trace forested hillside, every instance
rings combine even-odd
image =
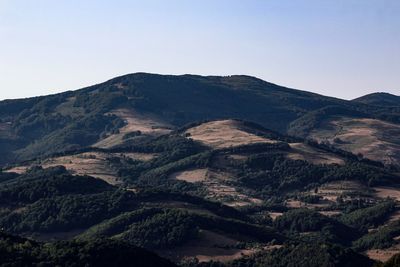
[[[86,242],[79,242],[75,241],[51,243],[41,243],[13,236],[0,232],[0,266],[136,266],[149,267],[160,266],[171,267],[176,266],[171,262],[159,257],[155,254],[134,246],[129,245],[125,243],[111,240],[93,240]]]
[[[150,250],[183,266],[207,266],[213,261],[219,261],[222,266],[264,266],[286,266],[284,259],[310,266],[353,264],[367,266],[375,264],[375,256],[365,257],[377,249],[383,250],[396,247],[399,233],[394,221],[398,212],[397,202],[400,178],[395,169],[389,168],[380,162],[370,160],[326,144],[321,144],[296,137],[291,137],[242,120],[218,120],[193,123],[166,134],[135,137],[110,148],[90,147],[50,155],[5,168],[0,176],[1,227],[5,232],[40,241],[72,240],[62,246],[73,246],[106,238],[130,246],[137,246]],[[313,255],[312,260],[302,259],[304,254]],[[40,254],[39,262],[49,256]]]

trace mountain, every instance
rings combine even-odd
[[[0,264],[26,266],[28,261],[40,266],[65,265],[77,266],[78,258],[89,266],[107,265],[111,259],[138,266],[180,266],[189,267],[288,266],[295,263],[299,266],[376,266],[381,261],[395,262],[399,258],[400,171],[399,108],[378,106],[332,98],[279,86],[248,76],[178,76],[138,73],[119,77],[91,87],[49,96],[0,102],[0,146],[1,150],[0,196]]]
[[[369,106],[352,101],[347,101],[283,87],[248,76],[207,76],[185,75],[179,76],[136,73],[115,78],[103,83],[78,90],[48,96],[16,100],[0,101],[0,144],[3,152],[0,158],[2,164],[27,160],[57,152],[72,150],[93,145],[99,147],[111,147],[120,143],[126,139],[134,139],[163,134],[191,122],[204,120],[237,118],[258,123],[265,127],[283,133],[306,137],[325,120],[335,116],[355,118],[368,118],[395,123],[400,123],[400,113],[398,109]]]
[[[391,107],[400,107],[400,96],[395,95],[387,93],[373,93],[354,99],[353,101],[355,102],[362,103],[370,105],[378,106]]]

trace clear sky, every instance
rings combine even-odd
[[[384,91],[400,95],[400,0],[183,0],[0,0],[0,99],[42,95],[75,89],[101,82],[119,75],[136,72],[147,72],[167,74],[186,74],[219,75],[242,74],[252,75],[282,85],[348,99],[376,91]]]

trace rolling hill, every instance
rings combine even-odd
[[[196,259],[202,262],[221,261],[230,264],[241,260],[244,254],[256,261],[271,257],[268,261],[275,262],[275,253],[285,253],[297,255],[297,250],[313,251],[313,242],[325,242],[351,248],[352,242],[369,238],[367,229],[382,227],[393,227],[388,223],[391,216],[397,216],[396,198],[399,193],[400,176],[386,169],[381,163],[365,159],[333,147],[282,134],[267,129],[257,124],[235,119],[225,119],[193,123],[162,135],[156,134],[128,141],[111,148],[89,147],[23,163],[4,170],[1,181],[0,199],[2,203],[0,225],[5,231],[42,241],[69,240],[80,242],[102,238],[126,242],[133,246],[143,247],[171,260],[182,263]],[[346,252],[355,261],[361,261],[368,265],[374,263],[356,252],[370,253],[371,245],[359,245],[356,251]],[[395,235],[388,242],[388,246],[396,246]],[[330,262],[342,252],[338,252],[333,257],[321,260]],[[330,250],[318,252],[321,256],[331,254]],[[103,175],[106,169],[111,177]]]

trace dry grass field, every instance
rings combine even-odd
[[[320,128],[312,131],[309,136],[319,141],[328,141],[334,144],[340,148],[351,152],[355,154],[359,153],[370,159],[384,162],[390,164],[400,164],[400,125],[395,124],[373,119],[367,119],[342,118],[338,119],[332,119],[323,123]]]
[[[399,188],[395,187],[381,186],[379,187],[375,187],[373,188],[375,192],[375,196],[379,198],[385,199],[386,198],[392,198],[396,200],[396,201],[400,201],[400,186]]]
[[[116,171],[111,166],[108,161],[109,156],[122,157],[128,157],[140,161],[147,161],[157,156],[157,154],[139,153],[112,153],[110,154],[98,152],[87,152],[79,154],[51,158],[41,161],[43,162],[27,165],[14,167],[4,171],[8,172],[23,173],[28,169],[35,165],[35,166],[39,165],[46,168],[57,166],[63,166],[73,174],[82,175],[87,175],[104,180],[108,183],[114,185],[122,183],[117,178]]]
[[[287,155],[287,157],[293,160],[304,160],[309,162],[313,164],[333,164],[344,165],[344,160],[336,155],[331,153],[328,153],[324,151],[314,148],[306,144],[302,143],[291,143],[289,144],[293,151]]]
[[[268,213],[269,215],[272,219],[273,220],[274,220],[278,217],[283,215],[283,212],[270,212]]]
[[[206,180],[207,179],[207,175],[208,169],[204,168],[206,169],[195,169],[177,172],[171,175],[170,178],[184,181],[192,183],[197,182],[201,182]]]
[[[276,141],[255,135],[246,131],[242,129],[242,125],[241,122],[233,120],[221,120],[217,121],[211,121],[189,129],[185,133],[189,135],[189,137],[206,145],[215,148],[224,148],[231,147],[248,144],[259,143],[275,143]]]
[[[119,109],[113,111],[107,114],[112,114],[117,116],[121,118],[127,124],[119,130],[119,133],[113,134],[107,137],[93,145],[93,147],[106,148],[110,148],[124,142],[124,138],[125,134],[132,132],[140,131],[144,135],[150,135],[154,136],[166,134],[170,132],[172,127],[164,122],[149,114],[143,114],[135,112],[131,110],[123,109]]]
[[[125,153],[125,152],[123,153],[110,153],[113,155],[117,157],[126,157],[130,158],[134,160],[141,161],[149,161],[157,157],[159,155],[156,153],[145,153],[131,152]]]
[[[176,179],[185,181],[193,183],[197,182],[202,184],[208,192],[207,197],[211,199],[215,199],[220,201],[226,205],[235,207],[251,205],[255,204],[257,205],[262,203],[262,200],[249,196],[239,192],[233,185],[229,185],[229,181],[233,179],[233,174],[226,172],[218,170],[219,171],[208,168],[204,168],[202,169],[190,169],[174,173],[169,176],[170,179]]]
[[[366,255],[371,259],[379,261],[384,262],[388,260],[394,255],[398,253],[400,253],[400,244],[398,244],[386,249],[372,249],[365,252]]]
[[[116,172],[112,170],[107,162],[108,155],[104,153],[94,152],[86,152],[88,153],[75,154],[77,155],[64,156],[46,159],[39,164],[35,164],[46,168],[58,166],[63,166],[72,173],[79,175],[87,175],[95,177],[103,180],[110,184],[115,185],[120,183],[116,177]],[[27,166],[20,166],[7,170],[7,172],[13,172],[22,173],[33,166],[29,165]]]

